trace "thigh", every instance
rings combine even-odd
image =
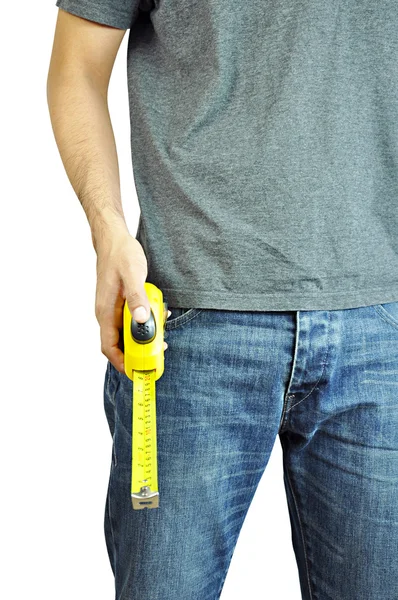
[[[130,498],[131,462],[132,381],[110,365],[105,396],[105,405],[113,439],[112,462],[105,515],[105,527],[108,550],[115,577],[117,600],[133,600],[139,594],[152,600],[214,600],[220,596],[234,548],[247,511],[267,462],[277,434],[282,404],[277,382],[282,380],[287,365],[280,359],[286,350],[283,345],[284,336],[274,328],[264,326],[265,315],[213,310],[171,308],[172,312],[165,334],[169,346],[165,353],[165,372],[156,383],[156,402],[159,508],[133,511]]]
[[[281,435],[284,460],[284,477],[292,526],[292,536],[299,569],[303,598],[329,600],[397,600],[398,594],[398,302],[332,312],[328,352],[322,378],[308,395],[291,408],[286,426]]]

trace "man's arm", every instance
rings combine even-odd
[[[92,240],[97,256],[96,316],[101,328],[101,350],[120,372],[124,372],[122,352],[120,348],[124,298],[126,298],[131,312],[143,305],[147,312],[141,316],[137,315],[137,321],[144,322],[148,317],[150,306],[144,288],[147,272],[146,258],[140,243],[129,234],[122,209],[117,152],[107,102],[108,86],[115,59],[125,31],[81,18],[59,9],[47,82],[47,99],[55,139],[69,180],[82,205],[91,228]]]

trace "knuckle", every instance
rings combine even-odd
[[[126,298],[129,303],[133,303],[133,304],[139,300],[139,296],[138,292],[134,291],[135,290],[131,291],[129,290],[126,295]]]

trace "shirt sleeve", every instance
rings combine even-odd
[[[56,6],[70,13],[95,22],[115,27],[121,29],[129,29],[131,26],[138,12],[138,7],[140,0],[56,0]]]

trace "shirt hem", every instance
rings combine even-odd
[[[354,290],[349,292],[325,292],[321,294],[308,294],[289,292],[254,294],[242,294],[226,292],[177,289],[175,288],[160,288],[169,307],[200,308],[205,308],[225,310],[264,311],[268,310],[281,311],[316,310],[335,310],[355,308],[398,301],[398,287],[393,288],[385,288]]]

